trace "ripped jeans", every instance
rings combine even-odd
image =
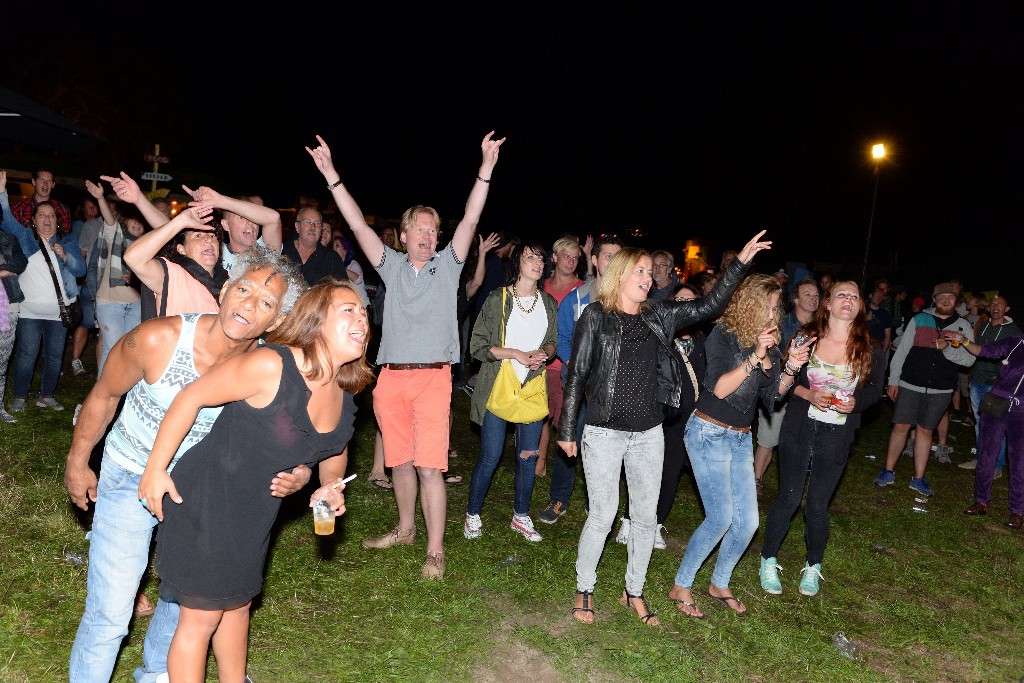
[[[504,448],[507,425],[506,421],[486,410],[481,430],[481,450],[472,474],[469,491],[467,513],[475,515],[481,512],[484,499],[488,491],[494,474],[499,464]],[[532,423],[515,425],[515,441],[516,467],[514,490],[514,512],[519,515],[528,515],[535,481],[535,467],[538,455],[539,441],[544,420]],[[528,458],[521,457],[523,452],[529,453]]]

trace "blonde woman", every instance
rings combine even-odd
[[[664,454],[663,405],[678,406],[682,384],[680,367],[671,350],[675,331],[718,314],[757,251],[771,247],[769,242],[758,242],[764,231],[751,240],[709,296],[693,301],[646,301],[652,285],[652,260],[645,250],[626,248],[615,254],[602,280],[596,303],[588,305],[575,326],[573,348],[566,378],[563,407],[558,426],[559,445],[570,458],[577,454],[575,435],[578,411],[585,392],[587,404],[581,447],[591,509],[580,538],[577,563],[577,588],[572,613],[578,621],[591,624],[594,619],[593,595],[597,567],[618,508],[620,471],[625,466],[630,501],[625,590],[619,601],[649,626],[660,624],[642,595],[654,542]]]
[[[692,595],[692,587],[697,571],[720,541],[719,555],[707,594],[741,615],[748,610],[728,588],[732,572],[756,531],[759,522],[750,428],[754,419],[759,397],[771,408],[777,399],[793,387],[795,374],[807,361],[807,350],[812,339],[798,347],[791,341],[788,360],[784,360],[779,349],[781,312],[779,301],[782,286],[776,277],[753,274],[740,285],[705,344],[707,371],[695,410],[686,427],[685,442],[706,515],[705,519],[690,538],[669,597],[676,603],[679,610],[690,617],[704,618]]]

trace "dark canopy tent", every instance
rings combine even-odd
[[[9,89],[0,86],[0,137],[33,146],[64,151],[74,154],[80,154],[103,139],[48,109]]]

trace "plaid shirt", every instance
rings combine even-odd
[[[32,228],[32,212],[38,203],[33,196],[20,202],[13,207],[12,214],[17,221],[27,227]],[[70,233],[72,227],[69,210],[65,204],[51,198],[49,201],[55,206],[58,222],[58,230],[61,234],[65,235]]]

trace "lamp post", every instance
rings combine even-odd
[[[886,153],[884,144],[879,143],[872,146],[871,152],[874,163],[875,182],[873,196],[866,241],[864,258],[863,262],[861,284],[865,291],[867,290],[867,280],[866,276],[868,259],[876,204],[879,180],[879,166]]]

